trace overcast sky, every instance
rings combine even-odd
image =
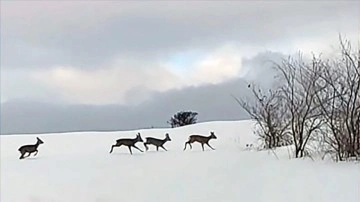
[[[357,45],[360,33],[360,1],[354,1],[172,1],[92,1],[1,1],[1,133],[24,133],[93,130],[120,130],[147,127],[165,127],[172,114],[181,110],[193,110],[199,112],[199,121],[220,120],[233,120],[246,118],[246,114],[238,107],[230,95],[243,96],[248,95],[247,82],[259,82],[267,87],[274,81],[272,69],[265,61],[278,60],[282,57],[299,51],[308,52],[331,52],[337,44],[339,32]]]

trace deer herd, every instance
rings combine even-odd
[[[164,139],[160,139],[152,137],[146,137],[144,142],[140,134],[141,133],[138,133],[135,138],[125,138],[117,139],[115,144],[111,146],[110,153],[112,153],[114,148],[117,147],[123,146],[127,146],[131,155],[132,155],[132,147],[140,151],[140,153],[144,151],[139,148],[135,145],[135,144],[142,141],[147,152],[149,149],[148,145],[152,145],[155,146],[157,151],[158,151],[160,146],[163,150],[167,151],[167,150],[164,146],[164,145],[167,141],[171,141],[170,137],[168,133],[165,134],[165,138]],[[191,150],[192,148],[192,143],[196,142],[200,143],[202,147],[202,151],[204,151],[204,144],[205,144],[213,150],[215,150],[214,148],[210,146],[209,141],[212,139],[217,139],[214,132],[210,132],[210,136],[194,135],[190,135],[187,142],[185,142],[185,146],[183,150],[186,150],[186,146],[189,145]],[[36,144],[29,145],[25,145],[21,146],[18,150],[21,154],[20,158],[18,159],[23,159],[30,156],[33,152],[35,157],[36,156],[38,152],[38,148],[40,144],[44,144],[44,143],[41,139],[37,137],[37,141]],[[27,156],[24,155],[27,154]]]

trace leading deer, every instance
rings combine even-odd
[[[189,144],[190,148],[191,149],[192,149],[192,145],[191,144],[195,142],[197,142],[201,143],[202,149],[204,152],[204,144],[208,145],[212,150],[216,150],[214,148],[209,145],[209,140],[212,139],[217,139],[217,138],[214,133],[215,132],[210,132],[210,136],[205,137],[207,136],[195,135],[191,135],[189,136],[189,140],[186,142],[185,143],[184,151],[186,148],[187,144]]]
[[[146,137],[146,143],[145,141],[144,146],[146,149],[147,152],[148,150],[149,149],[147,145],[152,145],[156,146],[156,150],[158,151],[159,147],[163,148],[166,152],[167,151],[165,147],[163,146],[167,141],[171,141],[171,140],[168,133],[166,133],[164,139],[159,139],[151,137]]]
[[[123,145],[126,146],[128,146],[130,153],[132,156],[132,152],[131,147],[133,147],[139,150],[139,151],[143,152],[142,150],[138,148],[135,144],[138,142],[143,142],[143,141],[141,137],[139,132],[136,136],[137,137],[133,139],[125,138],[116,140],[116,144],[112,145],[110,152],[111,154],[112,152],[114,147],[119,147]]]
[[[36,149],[40,146],[39,145],[44,143],[41,139],[37,137],[37,140],[36,144],[32,145],[25,145],[21,146],[18,150],[21,154],[21,157],[20,155],[19,159],[23,159],[30,156],[30,154],[35,152],[34,156],[36,156],[38,152],[38,149]],[[27,156],[23,156],[27,153],[29,154]]]

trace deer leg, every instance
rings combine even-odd
[[[190,142],[189,143],[190,149],[192,149],[192,146]]]
[[[204,152],[204,143],[201,143],[202,149]]]
[[[147,152],[149,148],[148,149],[147,143],[144,143],[144,146],[146,150]]]
[[[115,147],[119,147],[121,145],[114,144],[116,145],[112,145],[110,152],[111,154],[113,151],[114,146]]]
[[[159,146],[156,146],[156,150],[158,151],[159,150]]]
[[[209,145],[209,143],[205,143],[213,150],[216,150],[214,148]]]
[[[187,145],[189,142],[185,142],[185,146],[183,150],[185,150]]]
[[[159,146],[162,148],[166,151],[168,150],[163,146]]]
[[[133,154],[132,151],[131,146],[128,146],[131,156]]]
[[[38,150],[35,150],[35,152],[34,156],[36,156],[38,152]]]
[[[128,146],[131,156],[132,154],[131,146]]]
[[[136,146],[134,145],[133,147],[137,149],[141,152],[144,152]]]
[[[24,154],[26,153],[21,153],[21,157],[20,155],[19,159],[23,159],[24,158]]]
[[[114,146],[113,144],[109,153],[112,153]]]

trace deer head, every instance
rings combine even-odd
[[[143,138],[142,140],[141,136],[139,132],[136,137],[136,140],[139,142],[143,142]]]
[[[166,133],[165,136],[165,140],[167,141],[171,141],[171,140],[168,133]]]
[[[43,144],[44,143],[41,139],[37,137],[37,144]]]
[[[211,134],[210,137],[212,139],[217,139],[217,137],[216,137],[214,132],[213,131],[209,133]]]

